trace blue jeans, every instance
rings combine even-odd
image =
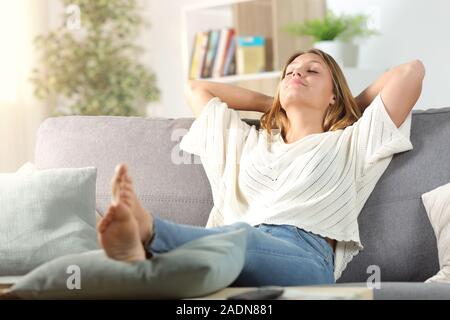
[[[180,224],[175,223],[155,217],[155,238],[146,250],[154,254],[167,252],[185,243],[201,237],[243,228],[246,232],[247,246],[244,267],[232,286],[265,286],[270,285],[289,286],[298,285],[329,284],[334,283],[334,256],[333,249],[324,238],[291,225],[277,225],[263,224],[252,226],[246,223],[239,223],[213,228],[206,228]]]

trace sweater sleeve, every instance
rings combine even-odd
[[[365,110],[361,118],[353,124],[353,137],[356,147],[356,178],[364,176],[370,168],[384,159],[391,157],[396,153],[412,150],[413,148],[410,138],[410,134],[412,110],[398,129],[388,113],[379,93],[369,106]]]
[[[185,151],[199,156],[208,175],[211,173],[217,174],[223,173],[226,163],[233,164],[238,163],[241,155],[242,149],[250,130],[250,126],[240,119],[238,111],[230,108],[217,97],[213,97],[206,105],[197,119],[192,124],[188,132],[182,139],[180,143],[180,148]]]

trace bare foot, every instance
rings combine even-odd
[[[147,243],[152,238],[153,222],[153,215],[142,207],[137,197],[133,187],[132,180],[128,173],[128,169],[125,164],[118,164],[115,170],[115,174],[111,180],[112,188],[112,198],[113,204],[118,202],[121,197],[123,197],[125,202],[129,207],[138,224],[141,243]]]
[[[129,176],[125,165],[121,164],[116,167],[116,171],[112,181],[112,203],[107,212],[97,224],[99,242],[109,257],[117,260],[126,261],[138,261],[146,259],[143,243],[149,242],[152,237],[153,219],[152,215],[141,206],[134,191],[131,178]]]
[[[110,206],[107,212],[97,225],[99,241],[105,252],[110,258],[117,260],[131,262],[145,260],[145,253],[138,231],[138,224],[131,211],[131,207],[122,200],[124,199],[120,199],[116,204]]]

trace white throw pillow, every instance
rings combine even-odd
[[[450,183],[439,187],[426,193],[422,194],[422,200],[435,234],[437,240],[439,260],[440,270],[437,274],[425,281],[426,282],[441,282],[450,283]]]
[[[95,204],[96,168],[92,167],[84,168],[69,168],[36,170],[31,163],[27,163],[15,173],[0,174],[0,276],[23,275],[40,265],[57,257],[72,253],[78,253],[98,249],[95,225]]]
[[[25,174],[33,172],[39,170],[34,163],[30,162],[26,162],[22,167],[18,169],[17,173],[20,173]],[[97,210],[95,210],[95,214],[96,222],[97,224],[101,219],[102,217]]]

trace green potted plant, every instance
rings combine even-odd
[[[40,55],[40,63],[31,76],[37,97],[50,103],[52,115],[101,115],[124,116],[145,116],[148,104],[159,99],[160,92],[157,86],[156,77],[153,71],[139,61],[139,55],[144,51],[135,40],[142,28],[148,26],[141,15],[141,8],[136,0],[60,0],[65,9],[61,25],[47,34],[36,37],[36,47]]]
[[[314,47],[326,52],[333,56],[341,66],[348,67],[356,67],[358,58],[358,46],[352,41],[356,38],[365,38],[379,33],[371,29],[367,26],[368,16],[363,14],[353,15],[342,15],[338,16],[328,9],[326,15],[322,18],[308,20],[302,23],[291,23],[283,27],[282,30],[294,36],[312,36],[314,43]]]

